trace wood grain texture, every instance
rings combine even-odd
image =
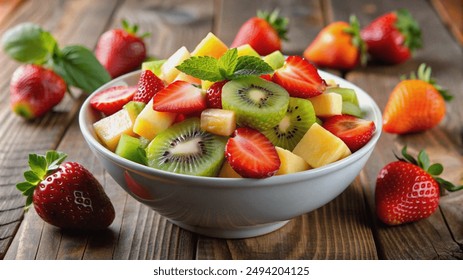
[[[446,169],[442,176],[447,179],[457,183],[461,180],[463,165],[461,137],[461,113],[456,110],[463,104],[459,93],[463,87],[463,79],[461,70],[463,66],[463,57],[461,51],[456,44],[452,43],[453,39],[438,18],[433,16],[434,12],[428,2],[419,1],[403,1],[399,2],[389,1],[369,1],[367,5],[362,1],[349,1],[349,5],[344,1],[338,1],[332,0],[333,20],[346,20],[349,14],[355,12],[361,23],[365,25],[374,18],[384,13],[400,8],[407,8],[420,24],[423,34],[424,47],[415,53],[414,57],[403,64],[394,66],[370,65],[364,69],[358,69],[347,74],[347,78],[368,92],[378,104],[382,111],[385,107],[389,94],[399,81],[399,76],[417,70],[418,65],[424,62],[433,68],[433,75],[438,81],[452,92],[456,92],[455,98],[447,107],[447,117],[438,127],[426,132],[412,135],[399,136],[383,133],[379,142],[374,152],[361,175],[362,181],[370,208],[374,210],[374,189],[376,177],[381,167],[394,160],[393,152],[398,153],[404,145],[408,145],[410,153],[417,154],[420,149],[426,149],[432,161],[443,163]],[[461,259],[463,251],[461,245],[461,225],[463,221],[463,213],[456,211],[457,205],[462,203],[463,194],[455,193],[443,197],[440,204],[440,210],[428,219],[413,224],[396,227],[387,227],[378,222],[372,210],[372,218],[380,259]],[[352,9],[357,6],[357,10]],[[457,234],[457,239],[453,238]]]
[[[459,0],[430,0],[436,10],[439,14],[446,25],[453,34],[458,42],[463,46],[463,3]]]
[[[449,104],[446,119],[436,128],[420,134],[397,136],[383,133],[373,154],[361,173],[341,195],[323,207],[295,218],[279,230],[260,237],[231,240],[211,238],[195,234],[180,228],[128,195],[116,183],[93,155],[81,135],[76,116],[85,96],[79,93],[77,101],[68,98],[52,112],[42,119],[32,122],[25,122],[10,113],[8,106],[8,79],[0,79],[0,133],[6,137],[0,138],[0,253],[0,259],[39,260],[65,259],[74,260],[128,259],[169,260],[198,259],[206,260],[231,259],[463,259],[463,194],[449,193],[442,197],[439,210],[429,218],[413,224],[389,228],[377,220],[374,211],[374,186],[378,172],[386,163],[396,160],[392,151],[398,152],[406,143],[413,154],[425,147],[433,162],[442,162],[445,167],[443,177],[453,182],[462,184],[463,172],[463,111],[459,110],[463,103],[463,67],[462,50],[435,12],[429,1],[295,0],[282,1],[270,0],[246,1],[209,0],[205,1],[161,0],[75,1],[48,0],[44,1],[24,1],[13,9],[6,20],[0,19],[0,33],[21,22],[34,21],[53,33],[61,46],[72,44],[82,44],[93,49],[100,34],[110,28],[119,27],[123,18],[139,25],[141,32],[150,32],[151,36],[146,39],[150,56],[165,58],[184,45],[191,51],[210,30],[227,44],[231,43],[241,24],[260,10],[280,9],[282,15],[290,18],[289,41],[282,44],[285,54],[301,54],[323,26],[335,20],[348,20],[350,13],[355,13],[363,26],[382,13],[401,7],[407,8],[423,27],[424,48],[416,52],[414,58],[401,65],[389,66],[371,64],[345,73],[345,77],[373,96],[382,110],[385,106],[389,93],[399,80],[399,76],[415,70],[422,61],[433,67],[433,74],[442,85],[454,93],[455,99]],[[97,233],[64,231],[43,222],[32,209],[23,216],[24,199],[13,186],[20,180],[27,164],[27,154],[31,152],[42,153],[49,149],[57,149],[67,153],[68,159],[80,162],[92,172],[102,184],[116,209],[116,219],[109,228]],[[9,78],[17,65],[0,51],[0,76]]]

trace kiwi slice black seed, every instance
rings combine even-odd
[[[200,122],[199,118],[191,118],[185,120],[170,127],[157,135],[150,143],[146,149],[147,159],[148,166],[166,171],[182,174],[201,176],[216,176],[219,171],[224,160],[224,151],[226,142],[226,138],[209,133],[200,129]]]
[[[276,84],[254,76],[250,76],[233,80],[225,84],[222,90],[222,108],[235,111],[238,126],[247,126],[261,131],[266,130],[278,124],[285,114],[289,101],[289,93],[283,88]]]
[[[286,114],[276,126],[262,132],[274,145],[292,151],[310,127],[316,120],[315,112],[312,104],[309,100],[305,99],[291,97],[288,105]]]

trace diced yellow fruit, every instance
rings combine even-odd
[[[200,85],[202,81],[199,79],[189,75],[182,72],[180,72],[174,80],[179,80],[187,82],[193,84]]]
[[[314,108],[316,116],[321,117],[329,117],[334,115],[338,115],[342,114],[342,95],[332,92],[327,92],[312,98],[309,98]]]
[[[211,108],[209,109],[205,109],[201,114],[200,121],[201,129],[209,132],[215,134],[223,136],[228,136],[232,134],[236,128],[236,116],[234,111],[221,109],[215,109]]]
[[[183,61],[187,59],[191,56],[189,51],[184,46],[179,49],[167,59],[161,67],[161,78],[168,84],[174,81],[177,76],[181,73],[176,67],[176,66],[180,65]]]
[[[201,87],[203,91],[207,91],[210,87],[210,86],[214,84],[215,82],[204,80],[202,80],[201,83]]]
[[[191,54],[191,56],[211,56],[216,58],[220,58],[228,49],[228,47],[217,37],[212,33],[210,31],[203,40],[199,43]]]
[[[275,147],[281,162],[280,167],[276,174],[277,175],[289,174],[298,172],[310,169],[309,165],[304,159],[288,150],[284,149],[280,147],[277,146]]]
[[[242,178],[242,176],[241,176],[234,170],[233,169],[228,162],[229,161],[224,161],[224,162],[220,171],[218,175],[218,177],[227,178]]]
[[[151,140],[160,132],[166,129],[172,125],[176,118],[177,113],[163,112],[158,112],[153,109],[153,98],[150,101],[140,113],[136,119],[133,128],[133,132],[147,139]]]
[[[318,124],[314,123],[293,150],[293,153],[303,158],[311,167],[315,168],[320,167],[339,160],[351,154],[351,152],[345,143],[339,138]]]
[[[237,50],[238,56],[249,56],[262,57],[248,44],[247,44],[237,47]]]
[[[135,121],[133,114],[132,114],[125,109],[122,109],[117,112],[94,123],[93,126],[96,133],[98,137],[109,150],[114,151],[118,144],[120,138],[122,134],[127,134],[133,136],[135,136],[132,129]]]

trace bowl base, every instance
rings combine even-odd
[[[198,234],[204,235],[209,237],[229,239],[237,239],[255,237],[269,233],[279,229],[285,225],[289,222],[289,220],[270,223],[252,226],[248,226],[240,227],[233,229],[224,229],[207,227],[193,226],[185,224],[181,222],[175,221],[168,219],[172,223],[182,228]]]

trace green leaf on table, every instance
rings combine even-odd
[[[2,46],[5,52],[12,58],[20,62],[26,63],[43,64],[50,58],[57,47],[56,41],[50,33],[44,30],[39,26],[35,24],[26,22],[18,25],[6,31],[2,37]]]
[[[67,46],[62,49],[59,54],[53,57],[52,66],[53,70],[63,77],[63,78],[69,86],[74,86],[81,89],[85,92],[90,93],[94,91],[101,86],[111,80],[111,78],[109,74],[96,58],[90,50],[83,46],[75,45],[71,46]]]

